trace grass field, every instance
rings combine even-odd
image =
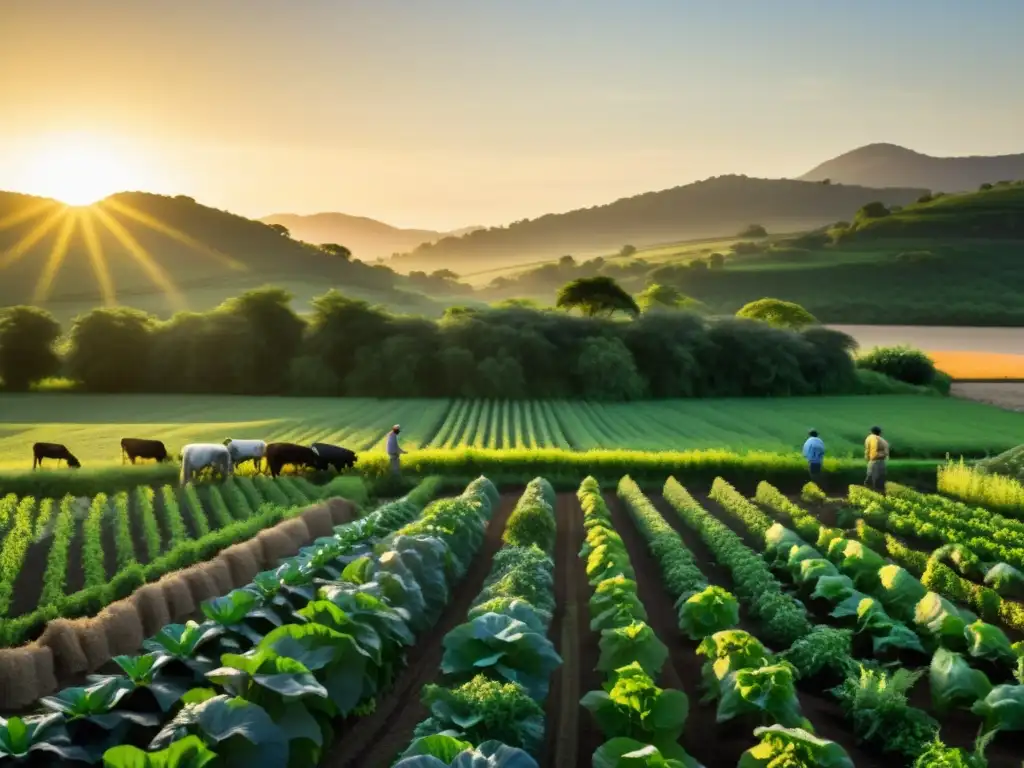
[[[978,456],[1000,452],[1020,443],[1024,430],[1024,414],[1009,414],[987,405],[960,400],[911,396],[837,397],[777,399],[726,399],[655,401],[635,404],[555,401],[503,402],[479,401],[294,398],[255,398],[224,396],[150,395],[114,396],[68,394],[0,395],[0,470],[30,469],[32,442],[62,442],[87,466],[119,464],[121,437],[142,437],[162,439],[173,453],[187,442],[219,442],[228,437],[307,443],[319,441],[341,444],[361,452],[381,450],[391,424],[400,423],[405,449],[521,449],[554,448],[577,451],[600,449],[651,451],[717,449],[739,452],[755,451],[796,452],[810,427],[820,430],[832,457],[859,456],[864,436],[873,424],[882,425],[897,457]]]

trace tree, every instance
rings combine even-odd
[[[286,226],[279,224],[274,223],[266,225],[271,229],[281,235],[285,237],[291,237],[290,232]]]
[[[350,260],[352,256],[352,252],[346,247],[342,245],[334,243],[326,243],[321,245],[320,244],[320,249],[325,252],[346,261]]]
[[[0,377],[9,391],[26,391],[32,383],[56,374],[60,367],[60,360],[52,347],[60,334],[60,325],[48,311],[30,306],[14,306],[0,312]]]
[[[757,224],[749,224],[739,233],[739,237],[748,238],[762,238],[767,236],[767,230],[763,225]]]
[[[633,299],[613,278],[604,276],[585,278],[579,278],[564,285],[557,294],[556,307],[568,310],[577,309],[587,317],[610,316],[619,310],[636,317],[641,311]]]
[[[577,265],[576,261],[572,255],[564,255],[558,259],[558,268],[565,270],[573,270]]]
[[[71,376],[83,384],[87,390],[98,392],[115,392],[144,391],[149,384],[149,371],[153,338],[151,332],[154,326],[154,318],[146,313],[127,307],[95,309],[75,319],[70,335],[70,349],[67,361]]]
[[[636,298],[638,305],[643,312],[648,312],[654,309],[660,308],[677,309],[687,297],[674,287],[657,283],[652,283],[645,288]]]
[[[627,258],[635,254],[637,250],[635,246],[627,244],[620,249],[619,256],[625,258]]]
[[[761,321],[778,328],[798,329],[818,323],[817,319],[803,307],[798,304],[772,298],[764,298],[747,304],[736,313],[736,317]]]
[[[722,269],[725,264],[725,257],[723,253],[715,252],[709,255],[708,260],[709,267],[712,269]]]
[[[875,201],[867,204],[858,210],[855,219],[860,220],[873,219],[882,218],[889,215],[890,211],[882,202]]]

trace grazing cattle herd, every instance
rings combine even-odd
[[[263,473],[263,460],[272,477],[277,477],[286,465],[323,471],[333,468],[337,472],[353,467],[358,459],[356,453],[344,447],[318,442],[309,446],[280,442],[268,443],[262,440],[227,438],[222,443],[193,443],[183,446],[179,455],[181,465],[180,478],[182,484],[189,482],[203,469],[210,469],[226,477],[232,474],[239,465],[251,461],[257,472]],[[138,438],[122,438],[121,443],[122,464],[129,460],[133,465],[138,458],[163,462],[171,461],[163,441]],[[81,468],[79,460],[62,444],[41,442],[33,444],[33,470],[42,465],[44,459],[64,460],[70,468]]]

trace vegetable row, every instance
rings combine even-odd
[[[548,695],[550,676],[562,661],[547,635],[555,606],[553,549],[556,529],[554,490],[546,480],[538,477],[529,483],[510,516],[503,533],[503,546],[495,555],[489,572],[464,621],[444,636],[440,683],[426,685],[421,698],[431,715],[415,728],[414,739],[396,764],[396,768],[436,768],[443,766],[469,764],[478,757],[489,766],[512,766],[534,768],[544,740],[545,727],[543,703]]]
[[[839,530],[818,527],[813,517],[765,482],[759,485],[756,499],[828,549],[827,560],[795,532],[776,523],[765,532],[766,555],[777,569],[787,571],[805,593],[834,605],[832,617],[854,621],[856,634],[871,636],[874,656],[890,659],[904,651],[933,652],[928,678],[936,711],[943,714],[953,707],[969,708],[983,719],[985,731],[1022,729],[1024,724],[1011,710],[1024,706],[1024,686],[1009,684],[992,686],[984,672],[971,667],[964,655],[1008,679],[1010,671],[1020,673],[1019,654],[999,628],[981,621],[926,587],[904,568],[890,563],[862,543],[845,539]],[[862,713],[863,688],[884,690],[880,670],[862,669],[856,682],[850,677],[837,690],[845,707],[858,725],[858,733],[883,733],[882,746],[910,758],[920,753],[935,737],[937,725],[922,711],[903,706],[884,723]],[[734,492],[723,491],[718,497],[727,511],[742,508],[748,517],[765,514]],[[895,689],[912,686],[922,674],[904,671],[898,680],[894,675],[890,681]],[[884,731],[901,722],[903,726],[887,737]]]
[[[473,482],[459,498],[436,501],[419,515],[437,483],[339,528],[275,569],[259,574],[249,586],[202,604],[205,622],[169,625],[144,643],[145,655],[115,659],[125,674],[92,677],[87,686],[70,688],[39,702],[45,714],[7,720],[0,727],[0,740],[10,757],[48,750],[63,760],[114,766],[162,765],[181,752],[191,752],[197,766],[216,755],[228,765],[268,766],[314,766],[333,737],[332,720],[373,710],[376,695],[390,686],[404,662],[404,649],[435,620],[450,595],[449,586],[464,574],[499,497],[492,484],[483,478]]]
[[[742,755],[739,765],[743,768],[764,768],[789,759],[800,760],[797,764],[852,768],[853,763],[839,744],[816,737],[810,723],[802,716],[794,682],[799,670],[782,654],[773,654],[753,635],[735,627],[739,620],[738,601],[753,609],[755,600],[738,599],[720,587],[708,586],[685,543],[628,476],[620,481],[619,494],[648,544],[649,551],[660,563],[666,588],[677,597],[680,627],[692,640],[700,640],[696,653],[707,657],[702,673],[706,701],[717,700],[716,720],[721,723],[750,714],[769,726],[755,729],[754,734],[761,741]],[[681,485],[671,479],[676,504],[689,504],[693,526],[704,538],[718,560],[733,571],[735,585],[743,585],[749,598],[756,596],[785,613],[785,596],[768,585],[759,590],[752,580],[764,575],[778,586],[771,575],[758,567],[760,560],[713,517],[695,515],[699,507]]]
[[[0,530],[6,531],[0,547],[0,647],[18,646],[49,620],[93,615],[113,601],[126,597],[144,583],[155,581],[165,574],[207,559],[222,547],[244,540],[281,519],[281,511],[308,504],[315,496],[315,489],[301,487],[293,478],[238,478],[202,489],[216,525],[212,529],[195,487],[187,486],[181,493],[169,484],[157,491],[145,485],[110,497],[102,493],[93,497],[84,510],[73,495],[58,500],[8,496],[0,500]],[[27,614],[9,617],[17,574],[21,571],[30,546],[49,537],[50,543],[36,609]],[[83,588],[66,595],[72,547],[76,535],[80,535]],[[115,572],[108,577],[103,527],[110,525],[113,530]],[[140,531],[145,563],[141,565],[131,532],[133,511]],[[190,536],[187,516],[196,535]],[[157,492],[162,503],[156,504]],[[82,515],[80,534],[78,519]]]

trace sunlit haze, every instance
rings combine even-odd
[[[248,216],[336,211],[369,216],[397,225],[442,228],[509,221],[593,204],[725,173],[795,177],[829,157],[870,142],[887,141],[939,155],[1019,153],[1024,129],[1024,101],[1016,97],[1024,64],[1024,5],[1016,0],[990,0],[984,3],[781,0],[714,3],[678,0],[484,3],[465,0],[279,3],[267,0],[186,2],[94,0],[84,3],[39,0],[5,4],[0,32],[0,187],[84,205],[121,189],[180,194]]]

